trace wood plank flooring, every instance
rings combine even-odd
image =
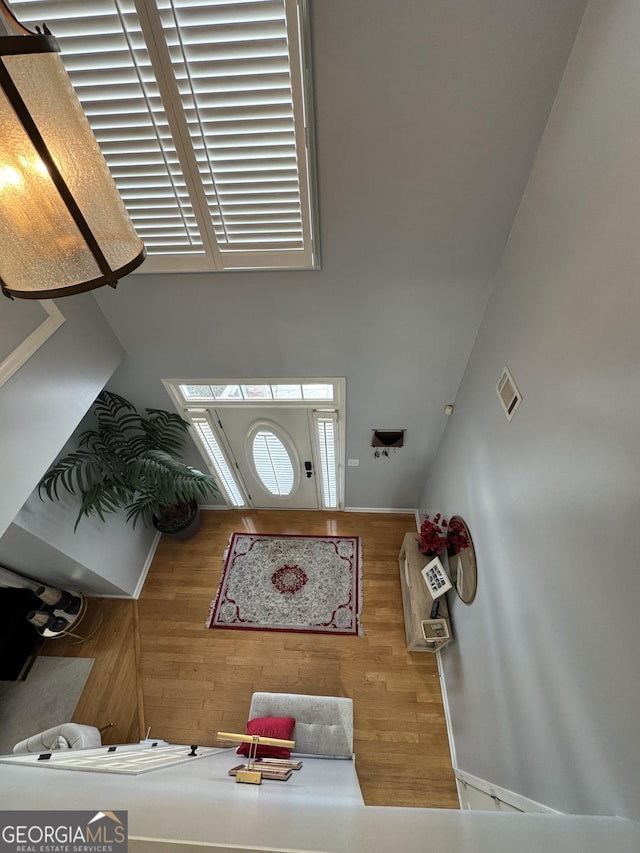
[[[140,727],[138,693],[138,665],[135,646],[135,614],[137,602],[117,599],[91,600],[90,605],[94,612],[87,615],[86,625],[91,626],[92,620],[98,617],[98,607],[102,606],[102,622],[93,637],[81,644],[69,637],[45,641],[39,654],[71,657],[94,658],[94,664],[73,716],[74,722],[103,727],[113,722],[113,726],[105,731],[102,736],[103,743],[112,744],[136,742],[141,738]]]
[[[366,804],[458,809],[435,655],[406,651],[397,558],[405,532],[414,528],[413,516],[403,514],[300,512],[231,510],[204,512],[201,531],[185,543],[162,538],[138,603],[142,683],[145,722],[155,736],[172,742],[216,745],[216,730],[245,731],[251,694],[258,690],[348,696],[354,700],[354,746],[357,772]],[[221,575],[223,553],[232,531],[288,534],[361,536],[363,540],[364,606],[362,615],[365,637],[334,637],[303,634],[205,629],[205,621]]]
[[[186,543],[162,538],[138,602],[104,599],[103,623],[92,639],[77,645],[69,638],[44,643],[41,654],[92,657],[96,660],[73,720],[99,726],[114,723],[102,736],[105,743],[136,742],[151,725],[152,735],[176,743],[216,745],[216,730],[244,731],[252,692],[259,690],[347,696],[354,700],[354,745],[357,771],[366,804],[458,809],[435,655],[406,651],[397,557],[406,531],[414,528],[414,517],[406,514],[234,511],[204,511],[201,531]],[[223,553],[233,531],[289,534],[362,536],[363,542],[364,590],[363,637],[334,637],[303,634],[205,629],[205,621],[221,575]]]

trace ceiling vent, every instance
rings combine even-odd
[[[522,401],[522,396],[517,387],[507,367],[505,367],[496,388],[497,393],[507,418],[510,421]]]

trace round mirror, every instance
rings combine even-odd
[[[475,552],[470,532],[464,520],[458,516],[454,516],[449,519],[448,534],[448,559],[449,573],[458,595],[463,602],[467,604],[471,603],[475,597],[477,584],[477,572]]]

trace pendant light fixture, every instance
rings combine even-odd
[[[136,233],[61,60],[57,42],[44,25],[44,33],[31,33],[16,20],[4,1],[0,0],[0,34],[0,63],[0,286],[6,296],[35,299],[52,298],[88,291],[106,284],[115,287],[119,279],[136,269],[145,258],[144,245]]]

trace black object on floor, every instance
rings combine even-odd
[[[27,619],[27,614],[42,604],[30,589],[0,587],[0,680],[18,680],[30,658],[41,641],[36,629]]]

